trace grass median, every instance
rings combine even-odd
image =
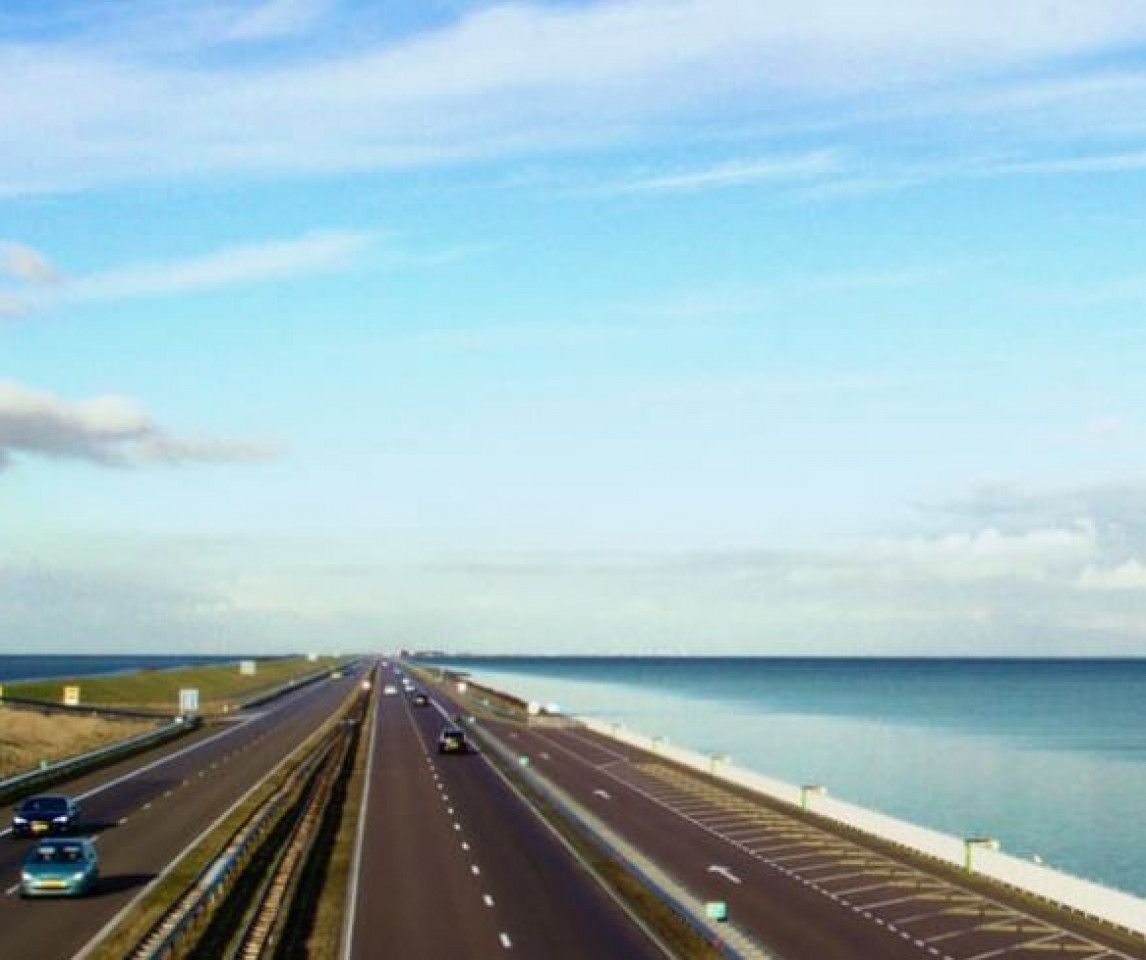
[[[180,689],[190,688],[199,689],[201,709],[206,712],[218,712],[235,703],[342,662],[333,658],[322,658],[314,662],[305,657],[256,659],[254,674],[247,675],[240,672],[239,662],[206,666],[157,670],[141,670],[123,674],[82,676],[5,684],[5,694],[16,697],[61,703],[65,686],[80,687],[80,702],[85,705],[128,708],[132,707],[172,711],[177,709]]]

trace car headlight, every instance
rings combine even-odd
[[[30,873],[26,871],[22,871],[21,876],[22,882],[30,883],[34,880],[34,876]]]
[[[84,879],[85,875],[85,871],[78,871],[72,875],[72,881],[80,881]]]
[[[13,817],[13,824],[23,825],[27,823],[27,819],[24,817],[18,815]]]
[[[58,816],[53,818],[53,823],[65,823],[69,820],[67,816]]]

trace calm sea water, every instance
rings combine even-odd
[[[1146,660],[1027,660],[676,658],[468,658],[449,661],[479,678],[534,700],[559,702],[567,712],[596,715],[697,750],[729,752],[736,763],[793,783],[823,782],[835,796],[959,836],[988,835],[1000,838],[1004,849],[1018,856],[1039,856],[1049,865],[1146,897]]]
[[[115,673],[141,669],[164,669],[195,664],[228,662],[238,658],[234,656],[109,656],[87,655],[21,656],[0,655],[0,681]]]

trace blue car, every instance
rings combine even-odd
[[[26,799],[16,811],[12,819],[12,834],[17,837],[38,837],[49,834],[71,833],[76,830],[80,815],[79,805],[69,797],[57,795],[41,795]]]
[[[89,839],[53,839],[43,839],[31,847],[22,864],[20,883],[20,897],[60,896],[75,897],[86,895],[95,887],[99,875],[98,856],[95,844]]]

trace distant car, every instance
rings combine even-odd
[[[412,698],[413,705],[421,707],[428,706],[429,702],[428,696],[422,692],[415,692]]]
[[[40,795],[25,799],[14,813],[12,820],[12,834],[18,837],[36,837],[74,832],[78,823],[80,812],[78,804],[68,797],[59,795]]]
[[[455,726],[446,726],[441,730],[438,740],[438,752],[442,754],[449,753],[468,753],[468,744],[463,730]]]
[[[98,856],[95,845],[90,839],[46,839],[40,841],[29,850],[22,864],[20,884],[20,897],[57,896],[81,896],[92,891],[98,881],[99,871]]]
[[[388,684],[383,687],[383,695],[388,696],[392,696],[397,695],[398,691],[396,686],[392,684]]]

